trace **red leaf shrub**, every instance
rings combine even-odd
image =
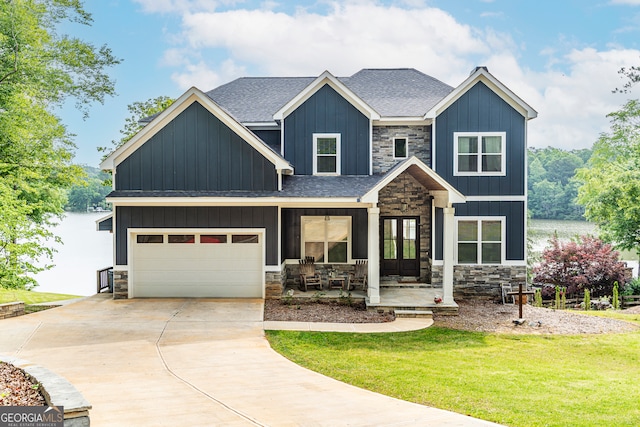
[[[576,241],[560,242],[556,236],[548,241],[552,245],[543,250],[541,262],[533,268],[533,283],[545,285],[542,293],[548,296],[555,293],[555,286],[566,287],[568,295],[573,295],[585,289],[589,289],[593,297],[612,295],[613,285],[617,281],[620,287],[624,286],[626,265],[619,260],[619,253],[613,250],[612,246],[592,236],[580,236]]]

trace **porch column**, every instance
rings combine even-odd
[[[444,214],[443,227],[443,275],[442,279],[443,287],[443,303],[448,304],[454,303],[453,294],[453,275],[454,253],[454,247],[455,243],[454,238],[454,229],[455,225],[454,218],[455,209],[452,207],[446,207],[442,209]]]
[[[370,303],[380,303],[379,282],[380,263],[379,248],[379,221],[380,209],[376,207],[370,207],[368,210],[368,275],[367,279],[368,283],[368,297]]]

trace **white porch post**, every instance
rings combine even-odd
[[[369,302],[375,304],[380,303],[379,280],[380,263],[379,246],[379,221],[380,209],[377,207],[370,207],[368,210],[368,275],[367,279],[368,283],[368,294]]]
[[[454,238],[454,217],[455,209],[449,205],[448,207],[443,208],[444,217],[443,224],[443,274],[442,278],[443,282],[443,302],[451,304],[454,303],[453,294],[453,275],[454,253],[454,247],[455,243]]]

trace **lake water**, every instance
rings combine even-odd
[[[54,256],[53,261],[54,267],[35,276],[39,284],[34,290],[41,292],[63,293],[86,296],[96,294],[96,271],[106,267],[112,266],[113,260],[112,242],[113,235],[107,231],[97,231],[95,221],[107,215],[108,211],[98,213],[68,213],[59,225],[53,230],[56,235],[62,238],[63,245],[53,245],[58,251]]]

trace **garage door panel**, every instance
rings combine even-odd
[[[191,243],[137,243],[133,235],[131,251],[131,275],[132,297],[237,297],[262,298],[264,284],[264,268],[263,237],[260,237],[260,243],[229,243],[209,244]]]

